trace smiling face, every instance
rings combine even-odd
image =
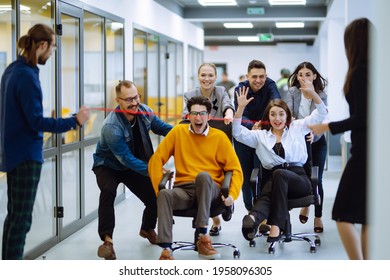
[[[209,90],[213,89],[217,78],[216,71],[217,70],[210,65],[206,64],[202,65],[204,66],[201,66],[198,72],[198,80],[200,85],[202,89]]]
[[[189,113],[189,118],[191,127],[195,134],[202,134],[205,130],[207,127],[208,121],[210,117],[209,112],[208,114],[206,106],[197,104],[191,105],[191,109]]]
[[[123,85],[121,87],[120,94],[117,95],[116,100],[119,104],[121,110],[125,111],[125,115],[129,114],[132,115],[137,113],[140,102],[139,94],[138,93],[137,88],[133,85],[132,84],[129,88]]]
[[[260,90],[264,85],[267,77],[266,72],[267,71],[263,68],[252,68],[247,74],[247,80],[249,81],[250,87],[254,93]]]
[[[287,115],[286,111],[282,108],[277,106],[272,106],[269,112],[269,117],[270,125],[272,126],[272,130],[275,131],[279,131],[284,129],[286,125],[287,119]]]

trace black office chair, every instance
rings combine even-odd
[[[234,205],[229,207],[225,206],[222,200],[218,200],[218,201],[212,204],[210,210],[210,217],[221,215],[224,221],[229,221],[231,218],[234,211]],[[198,239],[198,232],[195,230],[194,237],[194,241],[189,242],[187,241],[173,241],[172,254],[176,251],[183,250],[193,250],[197,251],[196,243]],[[193,218],[192,223],[192,227],[196,229],[195,222],[197,211],[197,207],[196,202],[191,208],[182,210],[173,210],[173,216],[180,217],[188,217]],[[217,128],[225,132],[231,142],[232,140],[232,125],[225,125],[222,121],[214,120],[210,120],[208,124],[212,127]],[[240,258],[240,251],[235,245],[228,243],[216,242],[212,242],[213,248],[230,247],[233,249],[233,258]],[[228,197],[232,174],[230,171],[225,173],[224,180],[222,186],[221,193],[226,197]],[[159,185],[159,189],[170,188],[172,187],[173,172],[169,172],[164,175]],[[189,123],[189,120],[184,120],[180,122],[180,124]]]
[[[311,205],[320,205],[321,201],[318,189],[318,166],[312,166],[311,155],[311,144],[307,141],[308,159],[304,166],[306,173],[311,181],[312,189],[312,193],[307,196],[299,198],[292,199],[288,199],[288,208],[291,210],[295,208],[299,208],[308,207]],[[268,249],[268,253],[275,253],[275,247],[277,243],[282,242],[290,242],[294,240],[305,241],[309,243],[310,247],[310,252],[314,254],[317,250],[317,246],[321,246],[321,241],[319,235],[315,233],[293,233],[290,219],[290,215],[286,222],[285,229],[283,233],[282,238],[278,241],[270,242]],[[258,184],[258,175],[261,171],[261,180],[264,184],[272,175],[271,170],[267,170],[262,167],[253,169],[251,176],[251,184]],[[255,247],[256,245],[255,239],[249,242],[250,247]],[[268,236],[268,233],[259,233],[254,237]],[[314,236],[314,242],[309,238]]]

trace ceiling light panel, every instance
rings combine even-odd
[[[306,0],[269,0],[269,4],[273,6],[274,5],[306,5]]]
[[[243,42],[259,42],[260,40],[258,36],[239,36],[237,37],[238,41]]]
[[[231,23],[225,23],[223,24],[225,28],[253,28],[253,24],[248,22],[249,23],[239,22],[233,23],[235,22]]]
[[[276,22],[275,24],[277,28],[304,28],[304,22]]]
[[[236,6],[237,4],[238,3],[234,0],[198,0],[198,3],[203,6]]]

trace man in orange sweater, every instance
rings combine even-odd
[[[208,121],[210,117],[211,104],[207,98],[202,96],[197,96],[192,98],[187,102],[190,124],[183,124],[175,126],[167,135],[159,145],[149,162],[148,169],[153,186],[157,195],[158,217],[158,229],[157,244],[164,248],[160,258],[165,260],[174,259],[171,255],[172,241],[173,210],[190,208],[196,199],[198,206],[197,217],[195,223],[199,237],[197,244],[199,256],[208,259],[214,259],[220,256],[218,252],[213,248],[207,231],[210,208],[213,201],[222,199],[226,206],[231,206],[240,193],[243,180],[242,170],[237,156],[231,143],[225,133],[208,125]],[[176,173],[174,188],[159,191],[158,186],[163,176],[163,167],[172,155],[174,158]],[[228,197],[221,196],[221,185],[226,171],[232,171],[232,179]]]

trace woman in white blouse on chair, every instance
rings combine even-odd
[[[320,123],[327,117],[327,109],[314,89],[313,84],[309,81],[305,81],[301,90],[305,97],[313,100],[317,108],[306,118],[292,121],[292,114],[286,103],[279,99],[271,101],[265,111],[258,130],[249,130],[241,124],[241,118],[245,107],[253,98],[247,99],[248,89],[243,89],[237,92],[237,97],[238,106],[233,124],[233,135],[235,139],[255,149],[263,167],[268,170],[272,170],[272,175],[265,185],[259,198],[250,213],[244,217],[242,228],[243,235],[248,240],[252,240],[255,236],[259,225],[262,220],[267,219],[271,229],[267,241],[272,242],[278,241],[288,218],[288,210],[287,198],[297,198],[309,195],[312,189],[310,180],[303,167],[307,159],[307,148],[304,136],[311,131],[306,125]]]

